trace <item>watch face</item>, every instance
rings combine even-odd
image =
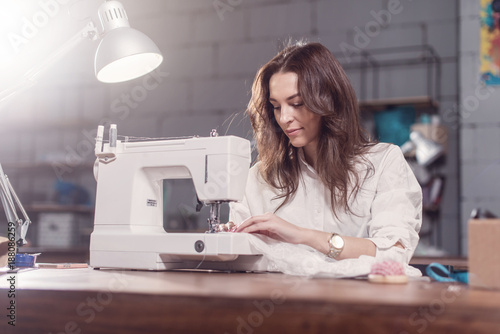
[[[342,237],[338,235],[334,235],[332,238],[332,244],[335,248],[340,249],[342,249],[344,246],[344,241]]]

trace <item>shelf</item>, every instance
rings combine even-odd
[[[359,75],[359,86],[356,92],[360,100],[359,104],[362,112],[374,112],[388,109],[392,107],[404,105],[412,105],[418,110],[429,109],[436,113],[441,96],[441,59],[431,45],[423,45],[415,45],[374,49],[367,49],[347,55],[343,52],[335,54],[345,71],[356,70],[351,75]],[[426,76],[422,83],[422,87],[407,86],[405,95],[417,91],[425,96],[416,96],[384,99],[380,97],[387,94],[386,90],[381,92],[379,88],[383,86],[383,76],[395,70],[400,72],[402,77],[407,77],[400,71],[411,70],[417,70]],[[412,72],[406,72],[410,77]]]
[[[63,161],[56,161],[52,162],[12,162],[2,163],[3,170],[29,170],[33,169],[34,170],[45,169],[47,170],[54,169],[54,166],[63,165],[68,164]],[[89,171],[93,171],[94,163],[86,162],[81,163],[70,166],[73,169],[88,169]]]
[[[464,257],[446,257],[440,256],[436,257],[430,256],[417,256],[412,257],[409,264],[414,266],[421,265],[426,267],[428,265],[435,262],[441,263],[445,266],[453,266],[457,270],[468,270],[468,259]]]
[[[94,212],[94,206],[78,205],[69,205],[47,204],[33,204],[29,205],[24,205],[25,210],[29,213],[39,213],[43,212],[58,213],[63,213],[67,212],[74,213],[85,213],[90,214]],[[3,207],[0,207],[0,212],[4,211]]]
[[[380,99],[360,101],[359,103],[359,107],[362,112],[374,112],[386,110],[395,107],[405,105],[410,105],[417,109],[429,109],[434,111],[438,109],[439,103],[431,98],[427,96],[417,96],[413,97],[408,97],[394,98]]]
[[[41,120],[36,120],[28,123],[22,120],[21,121],[13,120],[5,123],[9,125],[1,125],[0,130],[4,133],[9,133],[14,132],[19,133],[19,131],[30,132],[35,132],[39,133],[43,132],[61,130],[65,130],[77,128],[88,129],[97,129],[98,123],[92,121],[86,120],[80,120],[76,119],[74,120],[57,120],[53,121],[49,120],[45,121]]]
[[[76,205],[66,205],[52,204],[46,203],[48,204],[34,204],[25,206],[26,211],[35,212],[52,212],[56,213],[61,212],[65,212],[88,213],[94,213],[94,206]]]

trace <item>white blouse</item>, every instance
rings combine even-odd
[[[342,235],[370,239],[377,247],[377,258],[397,258],[404,262],[408,263],[414,252],[419,239],[418,233],[421,227],[422,195],[421,188],[398,146],[385,143],[379,143],[372,147],[366,155],[367,160],[373,165],[373,171],[363,183],[356,197],[350,201],[351,210],[356,213],[338,212],[338,219],[331,209],[329,191],[323,184],[312,167],[306,163],[301,149],[301,179],[295,196],[275,213],[276,208],[282,203],[283,199],[274,199],[280,193],[263,181],[258,169],[259,162],[250,169],[243,202],[230,204],[230,220],[237,224],[252,216],[273,212],[286,221],[305,228],[338,233]],[[366,164],[359,163],[357,168],[363,178]],[[399,242],[404,246],[404,250],[398,247],[392,247]]]

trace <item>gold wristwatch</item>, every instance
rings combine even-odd
[[[332,234],[328,241],[329,245],[329,252],[327,255],[328,257],[336,259],[340,254],[342,251],[344,247],[344,240],[340,235],[336,233],[332,233]]]

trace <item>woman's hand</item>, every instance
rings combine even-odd
[[[303,228],[290,223],[271,213],[251,217],[242,222],[236,229],[235,232],[242,232],[263,234],[277,240],[294,244],[302,244],[307,245],[315,249],[324,254],[328,254],[330,250],[329,240],[332,232],[328,232]],[[370,240],[362,238],[346,236],[342,236],[344,240],[344,248],[336,260],[350,258],[357,258],[362,255],[376,256],[376,245]]]
[[[277,240],[294,244],[298,244],[303,242],[304,229],[290,223],[271,213],[267,213],[265,214],[251,217],[242,222],[236,229],[236,232],[256,233],[265,235]]]

